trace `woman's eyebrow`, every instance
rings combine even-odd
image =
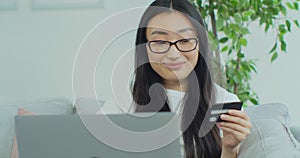
[[[185,28],[180,30],[176,33],[180,33],[188,31],[194,31],[194,29],[190,28]]]
[[[150,34],[152,35],[156,34],[163,35],[167,35],[168,33],[163,31],[157,30],[154,31]],[[176,32],[178,33],[176,34],[188,31],[194,31],[194,29],[190,28],[186,28],[182,29]]]
[[[168,33],[163,31],[155,30],[157,31],[153,31],[151,34],[151,35],[158,34],[163,35],[167,35]]]

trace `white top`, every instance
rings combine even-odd
[[[134,108],[132,107],[124,107],[120,108],[120,107],[116,105],[113,98],[107,100],[102,107],[102,110],[97,112],[97,114],[103,114],[102,111],[105,113],[106,114],[115,114],[130,113],[134,113]],[[171,112],[179,112],[180,103],[185,94],[185,92],[178,91],[174,90],[167,89],[166,91],[167,97],[168,95],[169,104]],[[236,95],[229,92],[225,89],[216,84],[215,83],[216,89],[216,103],[236,102],[239,101],[240,101]]]

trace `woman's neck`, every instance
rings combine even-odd
[[[168,89],[174,90],[181,91],[185,92],[187,88],[187,82],[185,81],[166,81],[164,82],[164,86],[167,90]]]

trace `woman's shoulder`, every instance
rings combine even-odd
[[[234,102],[240,101],[238,97],[236,97],[238,96],[234,94],[229,92],[225,89],[217,84],[215,84],[216,90],[216,103]]]

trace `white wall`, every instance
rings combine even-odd
[[[136,6],[144,6],[149,4],[153,0],[140,1],[142,0],[105,0],[105,7],[96,9],[64,9],[32,10],[31,5],[31,0],[20,0],[18,6],[17,10],[0,11],[0,70],[1,74],[0,81],[0,106],[8,103],[40,99],[45,98],[61,97],[73,99],[72,92],[72,68],[76,53],[82,40],[86,35],[95,25],[106,17],[123,9],[127,9]],[[253,88],[260,97],[262,103],[277,102],[285,103],[289,109],[293,120],[299,123],[300,121],[298,101],[300,85],[298,82],[300,78],[300,73],[298,61],[300,58],[300,54],[297,47],[299,43],[300,29],[293,29],[293,32],[287,36],[288,50],[288,54],[280,54],[279,59],[271,65],[269,61],[270,57],[265,53],[272,47],[274,34],[270,33],[265,35],[261,29],[257,28],[253,28],[252,33],[249,37],[248,49],[246,49],[247,57],[259,59],[257,63],[258,70],[258,74],[253,76]],[[108,98],[109,85],[106,84],[97,90],[101,98]],[[124,47],[130,48],[134,42],[134,31],[123,36],[130,38],[126,44],[120,45],[120,49]],[[106,78],[103,82],[109,81]],[[96,76],[100,80],[101,76]]]
[[[1,55],[0,60],[0,70],[1,74],[0,81],[0,104],[14,102],[18,102],[26,100],[33,100],[43,98],[63,97],[72,99],[72,68],[75,57],[80,44],[89,31],[98,23],[108,16],[128,8],[139,6],[145,6],[149,4],[149,0],[144,1],[136,0],[124,0],[120,1],[114,0],[105,0],[105,8],[83,9],[59,9],[33,10],[31,7],[31,0],[20,0],[18,6],[18,10],[0,10],[0,51]]]
[[[257,93],[260,98],[261,103],[268,103],[277,102],[286,104],[288,106],[290,114],[294,124],[300,125],[300,111],[299,96],[300,82],[300,67],[299,63],[300,55],[299,51],[300,37],[300,29],[293,26],[292,32],[286,35],[286,41],[288,45],[287,49],[287,53],[279,53],[278,59],[273,63],[270,62],[271,56],[266,53],[271,50],[274,44],[276,35],[272,32],[264,33],[263,29],[256,27],[252,27],[252,33],[249,37],[249,41],[247,49],[246,48],[247,57],[255,59],[258,59],[257,64],[258,73],[253,75],[252,82],[252,87]],[[293,17],[300,19],[300,12]]]

